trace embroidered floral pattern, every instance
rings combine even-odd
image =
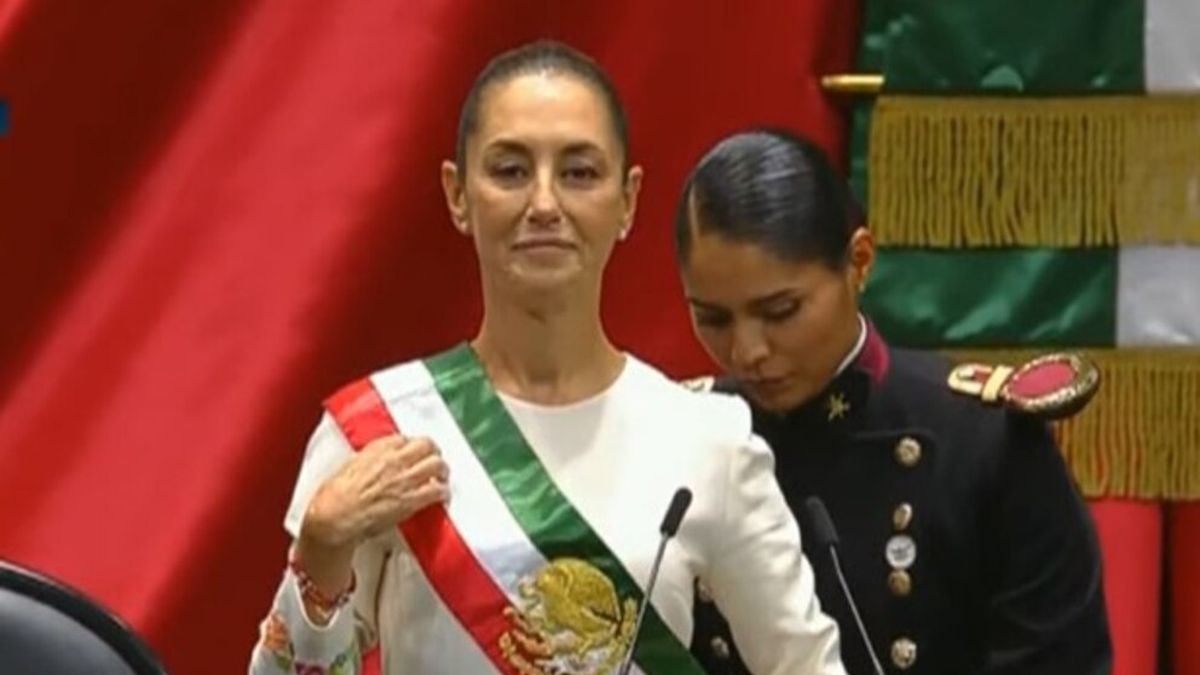
[[[261,634],[260,643],[263,649],[272,657],[279,668],[285,671],[291,671],[294,660],[294,650],[287,625],[279,613],[273,612],[262,624],[260,630]]]
[[[360,671],[361,657],[356,644],[352,644],[352,646],[338,656],[331,664],[329,670],[329,675],[357,675]]]

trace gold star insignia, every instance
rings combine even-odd
[[[838,392],[830,395],[826,404],[828,415],[828,421],[833,421],[844,417],[850,411],[851,407],[844,394]]]

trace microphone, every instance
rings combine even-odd
[[[660,553],[666,540],[675,536],[681,524],[682,520],[692,501],[692,492],[687,488],[681,487],[674,494],[660,526],[660,534],[665,538],[660,545]]]
[[[667,543],[678,531],[684,516],[692,501],[692,493],[687,487],[680,487],[674,494],[660,526],[661,537],[646,589],[640,604],[632,635],[632,639],[622,664],[617,675],[628,675],[641,627],[659,571]]]
[[[816,496],[811,496],[804,503],[819,547],[828,548],[836,576],[843,594],[851,610],[859,632],[870,658],[876,675],[884,675],[884,670],[874,651],[871,641],[843,573],[838,554],[839,538],[830,516],[822,500]]]

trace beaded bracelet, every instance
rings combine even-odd
[[[316,608],[326,617],[332,616],[336,611],[349,602],[356,588],[356,576],[352,570],[350,585],[340,593],[332,597],[328,595],[319,588],[297,558],[292,556],[288,563],[289,568],[296,578],[302,600]]]

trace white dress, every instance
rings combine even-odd
[[[605,392],[575,404],[547,407],[502,396],[498,398],[555,487],[643,589],[659,543],[659,525],[671,497],[679,487],[689,487],[694,498],[676,538],[669,543],[650,603],[685,651],[692,637],[693,580],[701,579],[728,619],[745,662],[756,675],[842,674],[836,625],[819,610],[811,567],[801,553],[798,527],[776,484],[770,448],[751,431],[749,410],[742,401],[726,395],[690,392],[631,355],[619,377]],[[294,578],[286,572],[250,666],[251,675],[274,675],[285,672],[356,673],[360,651],[380,642],[386,675],[490,673],[501,672],[439,595],[399,530],[362,545],[354,558],[358,585],[353,601],[324,628],[315,628],[305,617]],[[560,533],[530,537],[517,516],[526,495],[506,499],[483,464],[473,458],[470,442],[441,406],[429,371],[417,360],[378,373],[371,378],[404,435],[433,438],[449,464],[451,499],[445,510],[488,578],[517,605],[526,602],[534,579],[547,562],[536,544]],[[332,416],[326,413],[312,437],[284,525],[294,538],[315,488],[354,453]],[[597,673],[614,672],[601,644],[587,669]],[[551,673],[561,661],[543,660],[541,672]],[[607,649],[624,648],[620,641],[609,641]],[[560,553],[570,542],[557,541]]]

